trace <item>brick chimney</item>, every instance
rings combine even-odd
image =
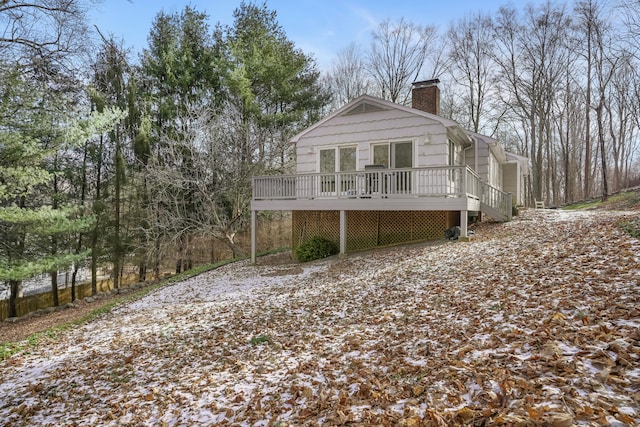
[[[439,115],[440,105],[440,90],[438,86],[440,82],[439,79],[433,79],[413,83],[412,94],[412,107],[431,114]]]

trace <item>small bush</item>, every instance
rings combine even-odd
[[[329,256],[337,254],[339,251],[339,247],[333,242],[325,238],[319,236],[315,236],[309,240],[304,242],[296,249],[295,254],[297,261],[304,262],[325,258]]]
[[[621,229],[627,233],[632,237],[640,239],[640,218],[635,218],[637,219],[632,219],[619,222],[618,225]]]
[[[512,217],[518,216],[519,214],[519,209],[516,203],[514,202],[512,205]]]
[[[271,340],[269,336],[265,335],[259,335],[252,338],[251,337],[250,344],[254,345],[258,345],[270,342]]]

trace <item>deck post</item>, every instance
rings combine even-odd
[[[251,263],[256,265],[256,259],[257,237],[257,232],[256,228],[257,224],[256,218],[257,214],[255,210],[252,209],[251,212]]]
[[[340,253],[341,255],[346,253],[346,236],[347,232],[346,227],[346,211],[342,210],[340,210]]]
[[[468,225],[468,211],[464,210],[465,211],[460,211],[460,237],[465,239],[469,236],[467,235]]]
[[[463,176],[462,177],[463,187],[461,192],[463,197],[467,197],[469,193],[468,188],[468,181],[467,183],[468,176],[467,172],[468,166],[466,166],[462,171]]]

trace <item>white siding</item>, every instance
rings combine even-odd
[[[465,163],[464,156],[465,152],[463,147],[457,144],[455,144],[455,152],[454,165],[458,166],[462,166],[466,164]]]
[[[431,118],[401,107],[382,106],[383,102],[377,104],[382,110],[348,114],[346,111],[320,122],[300,135],[296,143],[296,171],[300,174],[317,173],[319,149],[352,145],[356,145],[356,168],[360,171],[373,162],[371,150],[374,143],[413,141],[413,168],[448,165],[448,139],[452,137],[455,143],[455,165],[470,165],[482,180],[498,188],[508,187],[518,201],[522,196],[521,186],[523,182],[521,169],[502,171],[508,165],[499,163],[504,161],[500,147],[490,149],[490,144],[500,144],[494,139],[476,134],[469,135],[474,141],[474,145],[466,149],[455,133],[448,133],[447,126],[448,122],[441,122],[437,117]]]
[[[365,165],[370,164],[371,160],[370,149],[372,143],[379,142],[407,140],[414,142],[414,167],[435,166],[446,165],[447,147],[447,131],[444,125],[436,121],[400,110],[387,110],[374,112],[337,116],[305,134],[296,144],[297,173],[312,173],[317,171],[317,152],[320,147],[356,144],[358,148],[357,155],[358,162],[357,166],[358,170],[363,170]]]
[[[493,153],[489,152],[488,158],[489,166],[488,170],[489,176],[488,183],[493,186],[499,189],[502,189],[502,168],[500,164],[497,160]]]
[[[524,205],[524,200],[523,193],[521,190],[522,186],[522,182],[520,170],[518,162],[514,162],[503,165],[503,191],[512,193],[512,197],[514,202],[519,205]]]
[[[297,173],[311,173],[316,172],[316,161],[317,151],[312,147],[306,147],[304,148],[296,147],[296,163],[297,167],[296,169]]]
[[[486,182],[489,182],[489,146],[486,144],[478,143],[478,167],[476,172],[481,179]],[[471,160],[471,166],[473,166],[473,160]]]

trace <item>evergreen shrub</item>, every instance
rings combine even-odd
[[[296,249],[295,254],[296,259],[301,262],[306,262],[324,258],[339,253],[339,247],[333,242],[325,238],[319,236],[315,236],[304,242]]]

